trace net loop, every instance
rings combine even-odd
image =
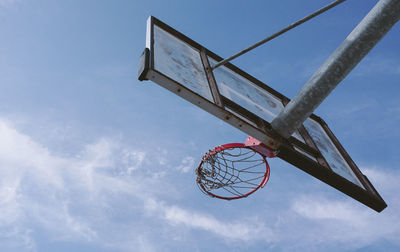
[[[197,179],[197,184],[202,192],[210,196],[228,200],[246,197],[260,188],[265,186],[269,178],[270,171],[269,166],[264,155],[253,148],[240,143],[234,143],[216,147],[216,148],[207,152],[203,157],[196,171]]]

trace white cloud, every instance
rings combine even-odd
[[[158,202],[154,199],[150,199],[146,201],[146,208],[150,211],[152,211],[159,215],[159,217],[163,219],[173,226],[181,226],[204,231],[210,232],[225,239],[232,241],[253,241],[262,240],[268,242],[270,242],[275,239],[273,233],[265,226],[261,220],[248,218],[232,220],[229,217],[219,220],[213,216],[208,214],[183,208],[175,205],[168,205],[164,202]]]
[[[123,154],[124,155],[124,159],[123,160],[124,164],[128,166],[127,170],[128,174],[130,174],[135,170],[142,166],[143,161],[145,160],[146,154],[145,152],[141,151],[131,151],[125,150]]]
[[[381,185],[380,191],[388,204],[388,207],[381,213],[377,213],[366,207],[361,205],[357,205],[352,199],[343,200],[331,199],[317,195],[303,195],[295,199],[291,207],[291,211],[303,219],[309,221],[313,227],[317,228],[323,239],[317,242],[308,240],[307,246],[320,246],[330,244],[344,244],[350,248],[357,249],[372,244],[381,240],[385,240],[395,244],[400,244],[400,225],[400,204],[398,200],[398,193],[400,190],[400,184],[397,182],[400,178],[400,174],[392,171],[388,172],[381,172],[376,169],[363,169],[368,176],[376,184]],[[304,233],[298,234],[299,237],[307,238],[314,229],[309,230],[308,232],[306,228]],[[304,243],[307,243],[307,239],[303,239]]]
[[[168,151],[165,149],[159,148],[158,147],[156,153],[158,154],[153,157],[158,160],[159,165],[166,166],[164,165],[168,165],[168,157],[169,159]]]
[[[19,186],[19,181],[10,181],[10,182],[2,186],[0,192],[0,208],[3,212],[0,216],[0,223],[7,225],[14,222],[18,217],[20,215],[18,202],[19,194],[17,190]]]
[[[195,167],[195,161],[193,157],[187,156],[181,161],[181,164],[176,168],[183,173],[188,173],[189,171],[193,171]]]
[[[165,178],[168,174],[158,158],[148,159],[145,151],[126,147],[116,140],[102,138],[94,143],[83,146],[79,154],[74,156],[68,155],[58,156],[28,136],[16,130],[10,122],[0,119],[0,247],[18,248],[31,251],[35,251],[35,231],[39,230],[46,240],[91,243],[127,252],[134,247],[139,251],[158,251],[158,245],[152,244],[154,233],[145,230],[154,228],[147,222],[143,223],[139,216],[148,210],[142,204],[149,199],[155,199],[164,195],[175,197],[177,191]],[[174,229],[172,223],[187,228],[187,222],[181,222],[173,215],[181,208],[175,207],[163,212],[166,227]],[[212,226],[220,223],[212,223],[207,226],[217,233],[227,233],[229,226],[219,230]],[[121,222],[115,219],[120,214],[128,217]],[[182,164],[191,165],[191,159],[186,157]],[[193,228],[198,229],[207,228],[197,223]],[[242,228],[237,223],[231,227]]]
[[[36,225],[50,234],[52,240],[77,240],[92,241],[98,239],[104,239],[104,233],[97,234],[96,221],[103,221],[106,216],[103,210],[113,203],[111,198],[107,198],[107,194],[117,193],[123,195],[137,193],[141,182],[135,180],[129,175],[131,171],[138,168],[145,158],[144,152],[126,149],[110,140],[102,139],[95,143],[85,146],[80,155],[72,158],[66,158],[53,155],[49,150],[32,140],[29,136],[22,134],[12,127],[10,123],[0,119],[0,230],[18,230],[14,232],[0,232],[0,240],[7,239],[7,243],[12,243],[13,238],[17,245],[33,251],[34,246],[29,232],[24,231],[27,225]],[[93,218],[80,208],[92,209]],[[22,236],[26,242],[20,242]],[[118,173],[123,170],[123,177]]]
[[[162,234],[164,243],[183,236],[179,242],[184,243],[186,238],[195,237],[214,237],[225,242],[224,247],[260,244],[285,250],[320,250],[327,247],[358,249],[383,239],[387,240],[395,244],[400,244],[400,203],[398,199],[400,174],[392,171],[385,173],[375,169],[362,169],[375,185],[380,185],[379,189],[389,206],[379,214],[349,199],[333,198],[314,193],[303,195],[296,193],[287,195],[285,191],[280,192],[285,200],[294,199],[287,209],[278,204],[267,211],[251,212],[251,217],[233,217],[228,211],[226,215],[213,214],[214,208],[201,208],[202,210],[170,202],[173,198],[188,197],[177,182],[180,174],[165,171],[169,166],[161,166],[158,158],[150,159],[152,153],[141,150],[124,147],[121,143],[105,138],[83,147],[79,155],[67,158],[58,156],[26,135],[19,132],[8,122],[0,119],[0,243],[2,247],[18,248],[34,251],[36,242],[33,234],[39,229],[48,241],[83,241],[122,251],[128,251],[134,247],[141,251],[159,251],[161,245],[153,241]],[[181,160],[179,167],[180,172],[188,172],[194,166],[194,158],[187,156]],[[222,208],[217,211],[226,211],[230,209],[222,202],[213,204]],[[234,209],[235,215],[244,210]],[[191,205],[196,205],[195,201],[190,201]],[[170,175],[175,181],[169,181]]]
[[[313,196],[306,196],[304,195],[295,200],[292,206],[294,211],[304,217],[309,219],[324,220],[332,220],[346,222],[356,226],[362,226],[364,222],[364,218],[361,214],[356,214],[356,210],[353,206],[342,201],[336,201],[329,200],[323,197]]]

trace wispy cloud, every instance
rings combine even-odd
[[[44,146],[34,141],[31,137],[18,131],[11,122],[0,118],[0,246],[23,250],[36,251],[37,230],[41,230],[41,236],[46,236],[46,240],[90,243],[123,251],[130,251],[133,247],[140,251],[158,251],[159,247],[153,243],[153,227],[161,225],[150,220],[141,220],[141,216],[148,210],[144,205],[150,198],[155,200],[166,195],[173,197],[177,191],[166,178],[167,173],[163,170],[169,165],[162,163],[156,155],[148,155],[145,150],[128,148],[115,139],[101,138],[96,142],[84,145],[79,154],[58,156]],[[174,217],[178,206],[162,213],[169,218],[163,218],[166,226],[172,230],[176,228],[172,223],[182,227],[187,225]],[[192,163],[191,159],[183,158],[182,164],[186,167]],[[114,218],[122,214],[127,217],[120,221]],[[156,153],[166,153],[156,149]],[[184,215],[188,223],[188,216]]]
[[[220,220],[213,216],[212,215],[184,208],[174,205],[168,205],[164,202],[153,199],[146,200],[146,208],[150,211],[155,212],[162,219],[166,221],[173,226],[182,226],[194,229],[207,231],[228,240],[235,241],[247,241],[262,240],[268,242],[274,240],[274,236],[271,230],[266,227],[261,220],[247,218],[236,220],[229,220],[229,218],[225,218]]]
[[[8,243],[14,240],[18,241],[24,237],[25,242],[15,242],[21,246],[25,246],[25,249],[35,249],[26,225],[35,225],[51,233],[52,239],[58,240],[69,239],[89,241],[105,238],[96,230],[95,220],[79,208],[93,209],[99,219],[105,218],[105,209],[113,202],[106,196],[113,193],[128,194],[138,193],[137,187],[141,181],[134,181],[130,175],[143,161],[145,154],[140,151],[125,149],[109,140],[101,139],[96,143],[85,146],[80,155],[70,158],[60,157],[53,154],[47,149],[34,141],[28,136],[20,133],[7,122],[0,119],[0,230],[15,230],[11,232],[0,232],[0,239],[7,239]]]
[[[400,226],[394,223],[400,223],[400,204],[398,201],[398,193],[400,190],[400,186],[397,182],[400,178],[400,174],[395,172],[381,172],[376,169],[364,169],[366,174],[377,184],[382,185],[380,189],[382,195],[390,206],[381,213],[374,212],[369,209],[362,206],[355,205],[351,199],[345,200],[330,199],[319,195],[303,195],[294,200],[290,209],[303,219],[312,222],[312,226],[317,227],[320,235],[323,235],[323,239],[317,242],[313,241],[308,241],[308,246],[320,247],[329,244],[343,244],[349,248],[357,249],[374,243],[380,240],[385,240],[400,245]],[[311,233],[306,228],[304,233],[298,235],[305,237]]]
[[[189,171],[193,171],[193,170],[195,166],[195,162],[194,158],[190,156],[186,156],[181,162],[181,164],[176,168],[180,171],[184,173],[188,173]]]
[[[146,156],[146,153],[142,151],[132,151],[124,150],[123,155],[123,163],[128,166],[127,170],[128,174],[130,174],[134,171],[138,169],[142,164]]]
[[[171,201],[180,191],[176,181],[168,181],[168,173],[164,171],[169,165],[160,168],[159,159],[152,159],[146,150],[128,148],[117,141],[105,138],[84,146],[78,155],[70,157],[58,156],[26,135],[17,131],[10,122],[0,119],[0,246],[35,251],[37,229],[49,240],[55,241],[84,242],[127,252],[134,247],[139,251],[158,251],[161,245],[153,242],[160,235],[166,236],[164,242],[181,236],[198,238],[199,234],[225,241],[224,246],[262,244],[266,246],[292,251],[308,249],[317,251],[327,247],[359,249],[384,239],[396,244],[400,244],[400,228],[397,224],[400,220],[400,205],[398,197],[400,174],[391,171],[386,173],[374,168],[363,169],[373,183],[382,186],[379,190],[390,206],[379,214],[349,199],[331,198],[321,193],[296,194],[289,196],[282,191],[282,197],[293,200],[287,208],[277,205],[266,213],[262,211],[246,216],[232,218],[229,214],[217,216],[211,210],[185,206],[176,201]],[[193,158],[187,156],[181,158],[180,168],[183,173],[194,163]],[[175,170],[174,179],[179,175],[186,176]],[[226,205],[221,204],[221,210],[227,211]]]

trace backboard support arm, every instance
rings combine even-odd
[[[290,137],[323,101],[331,92],[351,71],[362,59],[386,34],[400,18],[400,0],[380,0],[340,45],[302,88],[299,93],[295,96],[270,124],[275,131],[285,138]]]
[[[212,70],[213,70],[223,65],[252,50],[279,36],[296,27],[317,16],[345,1],[346,0],[336,0],[328,5],[303,18],[279,31],[262,40],[243,50],[217,63],[213,66],[212,65]]]

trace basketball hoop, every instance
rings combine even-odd
[[[245,144],[241,143],[232,143],[219,146],[208,152],[204,155],[196,171],[197,179],[197,184],[202,192],[212,197],[229,200],[243,198],[251,194],[260,188],[264,187],[268,180],[270,175],[270,169],[266,157],[275,157],[274,152],[257,140],[249,136]]]

